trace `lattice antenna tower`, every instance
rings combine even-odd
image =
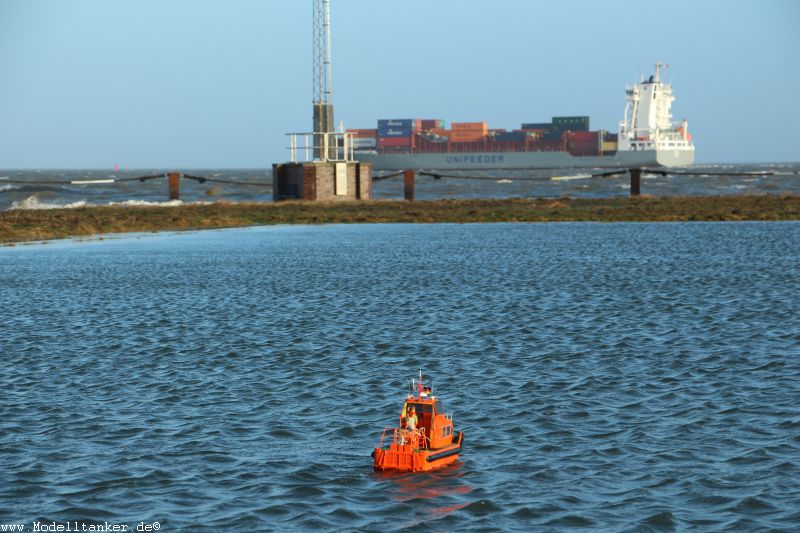
[[[332,92],[332,71],[330,33],[330,0],[313,0],[313,95],[314,117],[314,132],[334,132],[334,127]]]

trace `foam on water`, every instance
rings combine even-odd
[[[66,209],[85,207],[89,204],[84,200],[66,203],[56,203],[42,202],[38,195],[33,195],[23,199],[25,200],[14,201],[9,209],[14,210],[40,210],[59,209],[68,208]]]
[[[553,181],[565,181],[583,179],[588,179],[593,176],[590,174],[577,174],[579,175],[558,176],[554,176],[550,178]]]
[[[212,202],[185,202],[181,200],[172,200],[160,202],[154,201],[132,200],[127,200],[120,202],[110,202],[106,205],[113,206],[130,206],[141,207],[145,206],[166,207],[171,207],[185,205],[206,205]]]
[[[92,203],[82,200],[67,203],[47,202],[41,201],[38,195],[34,195],[19,201],[14,201],[9,209],[16,210],[39,210],[62,209],[72,209],[85,207],[110,206],[153,207],[173,207],[185,205],[207,205],[212,202],[204,201],[185,202],[181,200],[155,201],[136,200],[112,201],[103,204],[97,203]]]

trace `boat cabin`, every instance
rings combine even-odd
[[[440,401],[432,396],[426,398],[409,396],[404,404],[400,416],[400,428],[406,428],[407,414],[413,406],[418,420],[417,428],[425,437],[429,448],[434,449],[452,445],[454,428],[452,419],[444,413],[444,409]]]

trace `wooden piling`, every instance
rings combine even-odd
[[[410,201],[414,201],[415,170],[404,170],[404,188],[405,200]]]
[[[169,197],[170,200],[180,200],[180,174],[177,172],[169,172],[168,175]]]
[[[630,196],[639,196],[641,187],[640,185],[641,173],[641,169],[637,168],[629,168],[630,178]]]

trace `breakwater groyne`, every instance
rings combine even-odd
[[[505,222],[619,222],[785,220],[800,220],[800,194],[770,195],[751,195],[613,198],[591,199],[570,198],[524,199],[471,199],[419,201],[411,202],[391,200],[377,201],[319,202],[290,201],[286,202],[220,202],[163,206],[102,206],[39,210],[9,210],[0,212],[0,242],[9,243],[132,232],[174,231],[286,224],[379,223],[482,223]]]

